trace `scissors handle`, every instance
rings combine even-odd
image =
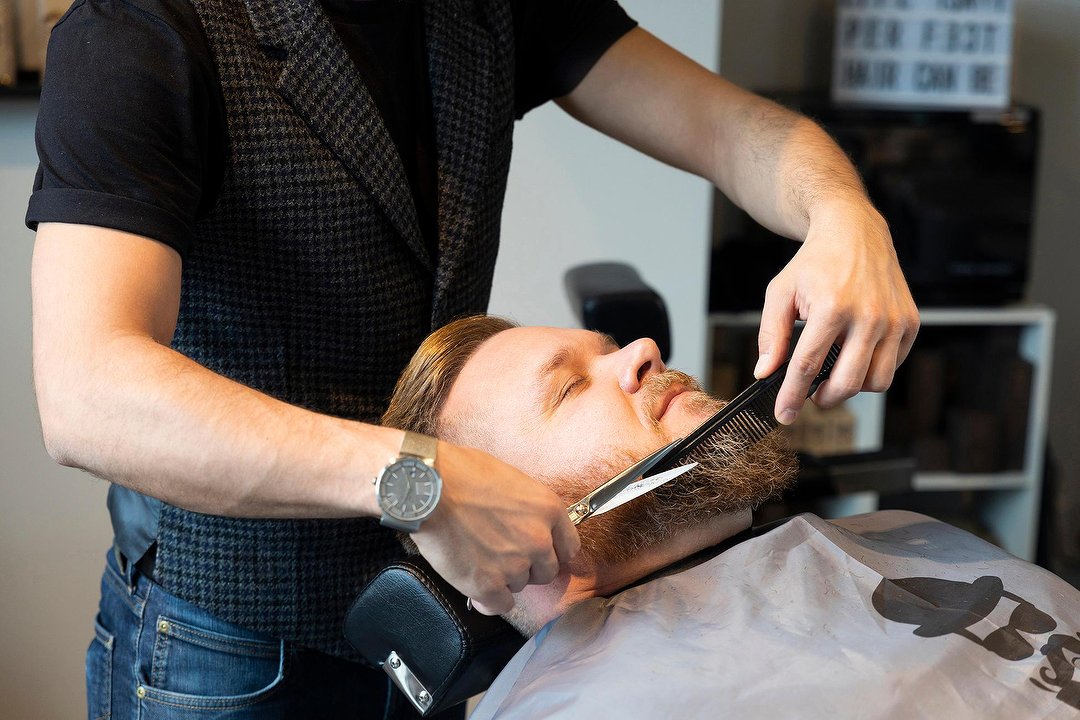
[[[588,503],[583,500],[570,506],[567,510],[569,518],[574,525],[577,526],[590,515],[590,509]]]
[[[679,438],[662,447],[646,457],[630,466],[567,508],[568,516],[575,526],[591,515],[599,508],[620,492],[627,486],[640,479],[651,469],[666,457],[670,451],[680,443],[683,438]]]

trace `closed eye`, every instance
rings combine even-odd
[[[565,387],[560,396],[560,403],[581,389],[586,382],[585,378],[577,377]]]

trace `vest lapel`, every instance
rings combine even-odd
[[[497,72],[494,42],[490,33],[460,7],[463,3],[446,0],[431,0],[424,5],[428,68],[438,150],[438,196],[439,256],[433,308],[433,327],[446,323],[457,311],[446,304],[451,286],[470,283],[479,250],[477,246],[488,229],[478,227],[489,196],[485,183],[491,174],[490,151],[494,104],[492,94],[497,86],[494,76]]]
[[[400,157],[371,96],[333,27],[316,0],[245,0],[261,46],[285,51],[287,55],[277,86],[280,94],[357,180],[362,183],[425,268],[433,272],[434,264],[421,235],[415,205]]]

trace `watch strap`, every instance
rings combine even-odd
[[[409,455],[421,458],[429,465],[433,465],[436,458],[438,442],[436,438],[426,435],[409,431],[405,431],[400,450],[400,455]]]
[[[380,519],[380,525],[402,532],[409,533],[413,533],[419,530],[422,521],[418,520],[409,522],[400,520],[391,516],[384,511]]]

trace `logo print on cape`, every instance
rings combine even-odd
[[[913,632],[916,636],[930,638],[953,634],[971,641],[1007,661],[1017,661],[1032,657],[1036,648],[1020,634],[1038,635],[1048,633],[1057,627],[1057,621],[1022,597],[1006,590],[1000,578],[993,576],[983,576],[971,582],[922,577],[894,579],[883,578],[873,593],[871,600],[874,608],[885,619],[918,626]],[[1080,654],[1080,635],[1053,634],[1039,650],[1046,657],[1048,665],[1039,668],[1040,681],[1030,678],[1031,682],[1041,689],[1052,692],[1058,687],[1057,699],[1080,710],[1080,681],[1073,680]],[[1016,603],[1007,624],[980,638],[968,629],[991,614],[1003,597]]]

